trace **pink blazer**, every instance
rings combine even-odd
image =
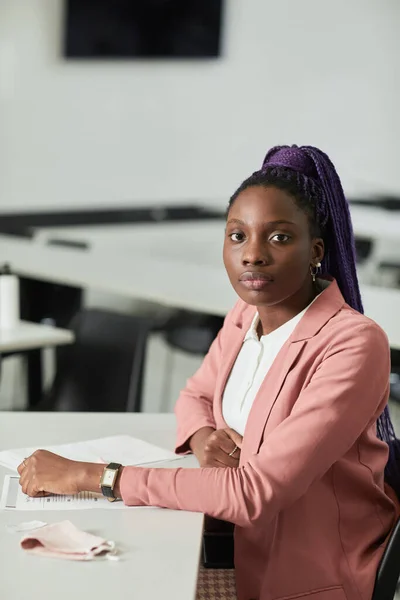
[[[302,598],[313,600],[367,600],[371,598],[377,566],[383,552],[388,535],[398,515],[398,503],[391,488],[384,484],[384,469],[388,455],[387,445],[376,437],[376,420],[387,404],[390,361],[388,341],[380,326],[346,305],[335,280],[313,303],[280,351],[257,394],[248,419],[238,468],[158,469],[126,467],[121,478],[121,495],[127,505],[150,505],[200,512],[235,523],[235,560],[238,600],[288,600]],[[202,426],[227,427],[222,415],[221,398],[229,374],[256,309],[239,301],[226,317],[224,325],[200,368],[181,393],[176,406],[178,426],[177,452],[187,452],[189,437]]]

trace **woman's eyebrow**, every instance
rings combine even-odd
[[[264,225],[267,226],[274,226],[282,224],[285,224],[296,225],[296,223],[286,220],[274,220],[276,221],[265,222]],[[246,224],[243,220],[232,218],[234,219],[230,219],[227,221],[227,225],[231,223],[234,223],[246,226]]]

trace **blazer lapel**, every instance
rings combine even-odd
[[[263,381],[257,393],[252,406],[246,426],[243,441],[243,455],[250,453],[255,454],[258,452],[263,432],[270,415],[272,409],[276,401],[287,376],[292,366],[300,354],[307,341],[291,342],[288,340],[283,346],[276,357],[271,367]]]

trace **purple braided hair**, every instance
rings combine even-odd
[[[229,208],[240,193],[247,188],[258,185],[266,187],[273,186],[286,191],[294,197],[297,203],[309,216],[313,237],[322,236],[326,244],[326,251],[322,264],[322,272],[335,278],[346,302],[357,311],[364,313],[356,270],[355,243],[348,202],[345,197],[340,179],[333,164],[327,155],[317,148],[310,146],[276,146],[269,150],[263,162],[261,169],[244,181],[230,199]],[[400,499],[400,442],[396,437],[387,405],[377,421],[377,433],[379,438],[389,445],[389,457],[385,470],[385,477]]]

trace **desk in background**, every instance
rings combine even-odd
[[[103,250],[123,252],[129,253],[133,258],[137,256],[156,256],[177,260],[189,260],[195,264],[215,265],[222,261],[222,247],[224,236],[225,219],[222,216],[203,220],[190,220],[178,223],[170,220],[165,220],[158,223],[143,223],[139,225],[129,221],[122,223],[102,223],[82,224],[78,226],[66,226],[39,227],[32,230],[32,238],[41,243],[57,245],[90,251]],[[350,208],[356,238],[357,266],[360,279],[365,284],[397,286],[400,282],[400,210],[387,210],[373,206],[363,206],[351,204]]]
[[[45,600],[70,600],[74,598],[95,598],[101,600],[129,597],[145,600],[194,600],[202,536],[203,514],[139,507],[127,510],[103,511],[99,509],[77,511],[13,513],[9,511],[0,511],[1,597],[8,600],[21,600],[32,596]],[[72,442],[117,434],[129,434],[171,450],[174,444],[175,415],[55,413],[2,413],[0,423],[0,449]],[[42,558],[25,553],[19,546],[19,534],[6,533],[6,526],[33,519],[51,522],[68,519],[80,528],[115,541],[121,552],[121,561],[94,560],[90,562],[80,562]],[[0,466],[0,487],[8,470]],[[197,466],[195,458],[185,459],[185,465]],[[171,466],[177,467],[180,462],[172,462]]]
[[[30,406],[34,405],[36,400],[41,396],[43,386],[42,381],[43,376],[42,371],[42,350],[45,348],[62,346],[74,343],[74,336],[72,332],[68,330],[41,324],[22,321],[13,329],[0,329],[0,361],[2,353],[6,357],[11,354],[15,354],[24,353],[27,357],[28,379],[27,383],[28,387],[27,392],[28,402]]]
[[[129,253],[133,259],[139,255],[181,260],[190,261],[195,264],[212,266],[221,263],[225,221],[224,215],[216,213],[213,218],[211,212],[205,219],[200,218],[177,222],[171,219],[166,219],[156,223],[150,221],[139,223],[128,219],[124,222],[65,224],[30,228],[30,235],[36,242],[83,251],[103,250]],[[381,266],[387,267],[400,264],[400,211],[389,211],[375,207],[351,205],[351,211],[356,240],[357,255],[359,260],[359,270],[366,283],[373,283]]]
[[[0,329],[0,353],[8,353],[21,352],[49,347],[69,344],[73,343],[74,339],[73,333],[68,330],[52,327],[47,325],[32,323],[21,321],[14,329]]]
[[[21,212],[15,213],[9,212],[0,214],[0,232],[29,238],[34,236],[35,232],[38,228],[51,228],[67,226],[81,226],[126,224],[130,223],[135,224],[169,222],[193,221],[213,219],[223,217],[225,207],[221,208],[214,206],[205,206],[201,204],[190,204],[168,205],[162,204],[128,207],[105,207],[96,209],[70,210],[62,210],[54,212]]]
[[[62,229],[84,228],[88,231],[96,227],[116,227],[128,225],[136,226],[146,224],[181,223],[224,220],[226,206],[216,202],[216,206],[188,205],[163,205],[111,208],[79,210],[68,210],[53,212],[11,213],[0,214],[0,232],[25,237],[35,237],[39,231],[55,232]],[[375,239],[379,236],[391,237],[394,241],[398,241],[400,228],[400,209],[395,210],[400,204],[400,199],[392,199],[392,202],[366,201],[355,200],[349,203],[355,235]]]
[[[355,235],[360,237],[369,238],[375,240],[380,238],[389,239],[400,245],[400,210],[387,210],[374,206],[363,206],[351,204],[350,211]]]

